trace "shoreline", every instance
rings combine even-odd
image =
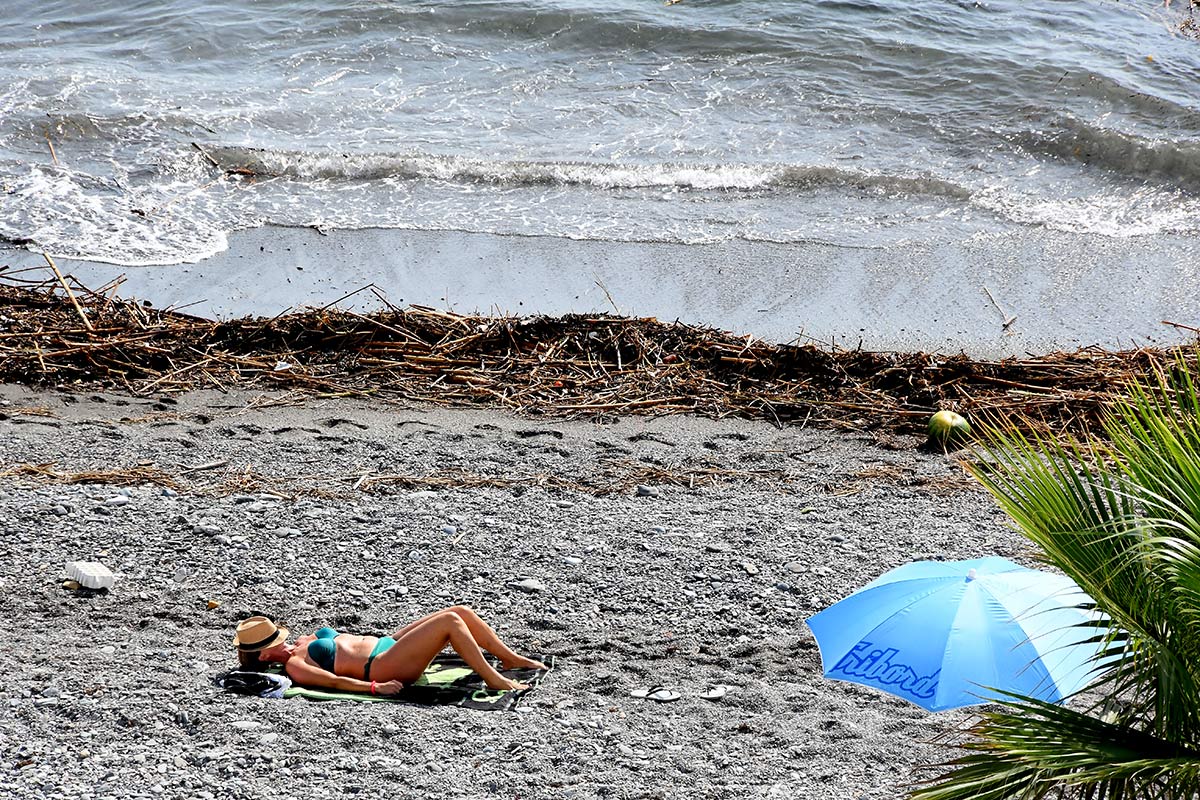
[[[53,462],[63,472],[157,469],[187,476],[177,495],[145,482],[54,485],[24,477],[0,477],[0,518],[8,531],[0,573],[0,611],[12,624],[0,661],[10,678],[0,691],[11,719],[0,739],[18,787],[70,796],[259,798],[284,775],[304,781],[315,798],[386,792],[390,786],[479,799],[501,793],[535,798],[704,796],[850,800],[894,798],[952,752],[932,740],[972,718],[970,709],[934,715],[864,687],[822,679],[819,655],[803,619],[892,567],[913,559],[1002,555],[1030,563],[1030,548],[953,459],[856,435],[733,419],[624,417],[607,423],[530,419],[494,409],[452,409],[351,399],[296,399],[282,393],[188,392],[169,403],[124,394],[51,392],[0,384],[4,465]],[[368,631],[389,629],[421,612],[455,603],[472,605],[518,648],[556,654],[559,666],[517,714],[484,714],[461,709],[255,700],[219,693],[211,676],[233,664],[229,631],[240,616],[267,612],[301,632],[327,623]],[[488,475],[551,474],[578,481],[628,462],[670,472],[699,468],[775,471],[788,480],[728,480],[700,487],[650,481],[650,496],[627,487],[602,495],[556,486],[408,487],[340,480],[352,474],[433,474],[455,468]],[[118,575],[113,592],[85,598],[60,588],[64,561],[100,559]],[[208,491],[248,475],[290,476],[330,495],[249,484],[240,495]],[[685,699],[664,706],[628,697],[634,686],[673,685]],[[705,684],[731,686],[721,704],[696,697]],[[513,590],[509,583],[529,576],[545,586],[534,594]]]
[[[1186,288],[1196,283],[1197,236],[1167,234],[1119,239],[1030,228],[992,237],[867,249],[808,242],[784,244],[738,240],[696,245],[602,241],[400,229],[317,230],[269,226],[230,233],[229,249],[200,263],[160,267],[125,267],[59,258],[60,268],[93,287],[124,275],[123,292],[162,306],[187,306],[195,313],[224,319],[248,315],[273,316],[288,309],[326,304],[374,284],[396,305],[423,305],[465,313],[564,314],[609,312],[717,327],[778,342],[807,341],[880,351],[962,352],[977,358],[1008,357],[1095,346],[1111,349],[1176,344],[1188,337],[1162,323],[1200,324],[1200,301]],[[0,245],[0,262],[15,270],[44,264],[39,254]],[[347,302],[360,310],[379,309],[383,304],[361,293]]]

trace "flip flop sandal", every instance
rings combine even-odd
[[[680,694],[664,687],[657,686],[646,688],[639,688],[631,691],[630,696],[640,699],[646,699],[658,702],[671,702],[679,700],[681,696]]]
[[[714,685],[706,688],[699,696],[703,699],[714,701],[720,700],[728,694],[728,687],[721,685]]]

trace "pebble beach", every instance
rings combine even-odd
[[[0,800],[521,798],[773,798],[893,800],[941,773],[979,709],[934,714],[867,687],[828,680],[807,620],[887,571],[914,561],[1002,557],[1033,567],[1036,555],[954,453],[925,441],[932,415],[1013,422],[1046,437],[1090,436],[1129,380],[1167,369],[1200,332],[1196,261],[1200,236],[1200,30],[1192,1],[906,0],[891,3],[514,0],[380,2],[196,0],[141,2],[5,0],[0,32],[0,492]],[[378,637],[455,604],[473,607],[517,651],[555,665],[512,709],[236,696],[216,684],[234,666],[237,622],[264,614],[299,635],[325,627]],[[912,686],[937,675],[892,662],[882,646],[851,666]]]
[[[954,753],[939,740],[973,718],[970,709],[934,715],[864,687],[826,680],[805,618],[892,567],[917,559],[1002,555],[1030,564],[1030,551],[953,457],[920,448],[921,438],[690,417],[626,418],[602,424],[357,400],[297,400],[287,395],[196,392],[167,399],[35,390],[0,386],[0,551],[4,723],[0,728],[2,798],[259,798],[286,788],[309,796],[584,797],[894,798]],[[328,625],[369,633],[385,633],[429,610],[460,603],[472,606],[521,652],[554,655],[557,667],[515,712],[248,698],[222,693],[212,682],[235,664],[230,637],[238,619],[265,612],[300,633]],[[66,561],[99,560],[117,575],[112,591],[92,595],[63,588]],[[634,481],[649,470],[664,476],[707,470],[727,477],[704,486]],[[630,697],[632,689],[656,684],[677,690],[683,699],[665,705]],[[62,483],[86,473],[158,475],[154,482]],[[706,686],[730,687],[720,702],[699,699]]]

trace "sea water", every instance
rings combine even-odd
[[[1186,3],[1096,0],[687,0],[453,0],[5,0],[0,17],[0,239],[60,256],[140,266],[198,261],[226,249],[230,232],[265,225],[460,231],[618,242],[712,243],[732,240],[871,249],[977,239],[1030,228],[1083,233],[1109,240],[1200,232],[1200,42],[1190,35]]]

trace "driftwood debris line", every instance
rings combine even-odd
[[[371,396],[444,405],[500,407],[523,413],[573,417],[687,413],[903,432],[920,431],[931,412],[944,407],[968,414],[996,412],[1020,416],[1029,425],[1056,432],[1093,430],[1103,408],[1132,380],[1175,358],[1175,350],[1151,349],[1111,352],[1098,349],[995,361],[917,353],[885,353],[767,342],[685,324],[599,315],[479,317],[417,307],[364,314],[333,308],[218,322],[117,298],[111,285],[95,292],[77,284],[68,298],[65,280],[17,285],[0,285],[0,381],[69,388],[113,388],[141,395],[171,394],[197,388],[297,390],[323,396]]]

